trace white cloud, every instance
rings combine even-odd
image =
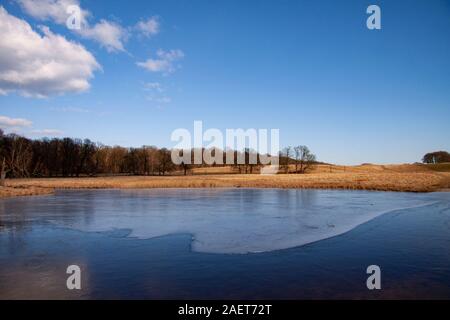
[[[45,97],[51,95],[72,92],[82,92],[88,90],[90,86],[89,80],[93,77],[94,71],[100,67],[93,55],[80,44],[68,40],[62,36],[53,33],[46,27],[41,27],[43,35],[35,32],[27,22],[9,14],[4,8],[0,6],[0,91],[4,94],[15,91],[25,96]]]
[[[16,0],[25,12],[29,15],[37,19],[46,21],[47,20],[51,20],[59,24],[65,24],[69,16],[69,13],[67,13],[67,8],[72,5],[80,7],[79,0]],[[82,25],[86,25],[86,19],[91,14],[87,11],[80,8],[81,10],[81,21]]]
[[[12,118],[5,116],[0,116],[0,127],[3,128],[9,128],[26,127],[30,127],[32,124],[33,123],[29,120],[21,118]]]
[[[23,135],[42,136],[40,137],[49,136],[60,136],[64,133],[62,131],[55,129],[31,130],[32,125],[32,121],[26,119],[20,118],[12,118],[5,116],[0,116],[0,128],[5,129],[10,133],[18,134]],[[30,129],[24,129],[28,127]]]
[[[139,21],[136,25],[135,29],[145,36],[148,37],[158,34],[160,29],[160,25],[157,17],[152,17],[148,19]]]
[[[59,136],[63,135],[63,132],[61,130],[53,129],[44,129],[40,130],[35,130],[31,131],[32,136],[33,135],[46,137],[51,136]]]
[[[74,32],[85,38],[98,42],[99,44],[110,52],[117,51],[124,51],[124,42],[127,38],[127,31],[117,23],[106,20],[102,20],[91,27],[86,19],[91,15],[88,11],[81,8],[78,0],[17,0],[25,12],[34,18],[45,21],[50,20],[58,24],[65,25],[70,15],[67,11],[67,8],[71,5],[77,5],[80,9],[81,17],[81,29],[73,29]]]
[[[156,54],[158,58],[150,58],[144,62],[138,62],[137,65],[146,69],[149,71],[154,72],[171,73],[176,70],[176,66],[173,64],[184,57],[184,53],[179,49],[175,50],[166,51],[159,49]]]
[[[126,30],[117,23],[105,20],[101,20],[100,22],[96,24],[92,27],[82,28],[76,32],[85,38],[94,40],[98,42],[102,47],[106,48],[109,52],[120,51],[125,51],[123,44],[126,40],[128,36]]]

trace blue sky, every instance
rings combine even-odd
[[[25,21],[42,36],[41,25],[48,26],[53,33],[80,44],[94,57],[100,67],[94,70],[88,89],[51,92],[44,97],[22,92],[23,87],[10,85],[0,98],[0,116],[10,119],[27,119],[33,124],[4,127],[5,132],[14,131],[36,138],[45,135],[60,135],[90,139],[112,145],[139,146],[144,144],[171,147],[170,133],[177,128],[193,129],[193,120],[202,120],[205,128],[279,128],[282,146],[307,144],[321,161],[344,164],[371,163],[398,163],[419,161],[425,152],[450,149],[450,1],[300,1],[213,0],[109,1],[79,1],[82,9],[90,12],[88,20],[92,29],[103,20],[122,30],[121,49],[106,43],[110,38],[72,31],[52,17],[26,10],[21,0],[0,1],[7,14]],[[366,9],[372,3],[381,7],[382,30],[367,30],[366,25]],[[159,28],[146,35],[136,24],[152,20]],[[166,60],[165,67],[137,65],[149,61]]]

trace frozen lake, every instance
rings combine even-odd
[[[343,275],[334,271],[348,272],[360,270],[360,289],[365,294],[365,267],[371,264],[392,264],[405,258],[408,251],[412,260],[416,258],[420,263],[407,265],[417,272],[423,262],[435,259],[436,266],[432,268],[433,260],[421,270],[421,274],[436,279],[436,273],[442,277],[441,285],[435,293],[449,297],[450,233],[450,195],[446,193],[421,194],[380,192],[325,190],[231,189],[159,189],[143,190],[58,191],[54,196],[19,198],[0,200],[0,298],[41,295],[48,289],[48,297],[111,297],[200,298],[213,287],[224,286],[224,291],[216,297],[262,298],[297,297],[331,297],[348,294],[347,289],[313,288],[314,284],[303,279],[307,275],[323,284],[339,282]],[[83,292],[74,293],[65,291],[65,265],[77,264],[87,271],[83,281],[91,282]],[[274,278],[289,280],[266,292],[251,290]],[[247,289],[230,287],[230,282],[252,280]],[[297,273],[311,263],[321,265],[318,269]],[[397,267],[391,273],[411,272]],[[110,288],[112,279],[120,289]],[[367,265],[358,261],[349,262],[358,258],[367,261]],[[296,288],[295,283],[303,278],[301,287]],[[346,282],[352,283],[357,280],[353,275]],[[379,257],[368,258],[373,253],[379,253]],[[359,242],[353,242],[355,237],[362,237]],[[406,237],[410,242],[398,243]],[[229,284],[216,283],[221,279]],[[350,255],[350,260],[340,260]],[[284,286],[285,291],[277,291]]]

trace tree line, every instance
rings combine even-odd
[[[2,165],[8,177],[67,177],[92,176],[102,174],[110,174],[114,175],[121,174],[155,174],[164,175],[174,170],[171,160],[170,150],[163,148],[159,149],[153,146],[138,148],[126,148],[118,146],[111,147],[99,143],[95,143],[88,139],[57,138],[33,140],[14,134],[4,135],[0,130],[0,159],[4,159]]]
[[[186,175],[195,167],[220,166],[216,164],[209,165],[205,163],[198,165],[183,164],[175,165],[171,158],[171,150],[152,146],[143,146],[139,148],[127,148],[119,146],[109,146],[93,142],[88,139],[58,138],[29,139],[15,134],[4,134],[0,128],[0,164],[2,174],[10,178],[41,177],[71,177],[105,175],[164,175],[175,172]],[[279,156],[280,167],[285,172],[305,173],[317,161],[305,145],[293,148],[289,147],[283,150]],[[254,153],[248,149],[241,151],[233,151],[236,160],[241,155],[246,161],[231,165],[235,173],[255,173],[260,166],[260,155],[256,154],[257,162],[253,163],[250,159]],[[190,150],[192,158],[194,152]]]
[[[423,163],[432,164],[442,163],[446,163],[450,162],[450,155],[448,152],[444,151],[435,151],[437,152],[432,152],[425,154],[422,160]]]

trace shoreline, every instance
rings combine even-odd
[[[255,174],[203,174],[183,176],[121,176],[99,177],[61,178],[44,178],[14,179],[6,181],[6,187],[0,187],[0,199],[12,197],[53,194],[56,189],[123,189],[188,188],[266,188],[289,189],[327,189],[360,190],[406,192],[450,192],[450,172],[401,172],[321,173],[297,174],[282,174],[270,176]]]
[[[7,198],[20,197],[30,196],[45,195],[49,195],[54,194],[55,189],[51,188],[47,188],[25,187],[13,187],[7,186],[5,187],[0,187],[0,200],[3,199]]]

